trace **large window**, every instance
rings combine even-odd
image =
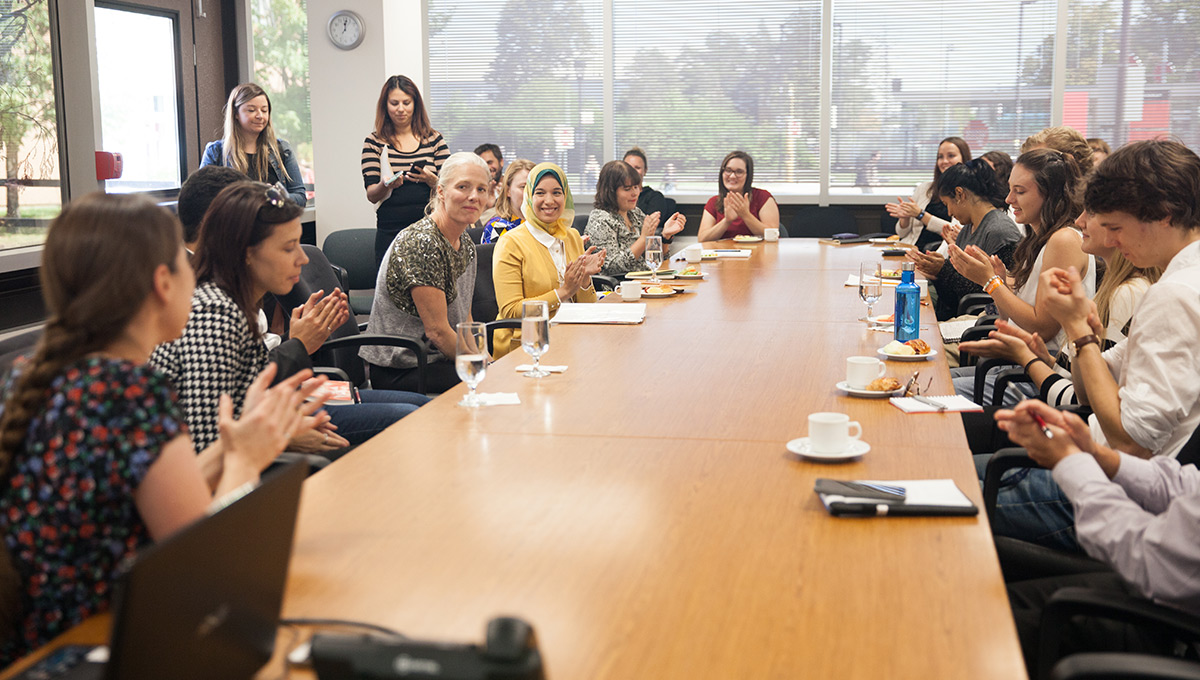
[[[252,0],[254,59],[254,79],[269,95],[272,104],[271,119],[277,135],[288,142],[295,152],[303,180],[308,187],[310,201],[313,197],[314,178],[307,33],[307,4],[305,0]]]
[[[510,0],[497,4],[454,0],[428,0],[429,98],[434,123],[455,150],[468,150],[483,142],[499,142],[507,157],[559,161],[579,184],[579,194],[590,193],[595,168],[634,144],[645,149],[651,162],[648,183],[679,195],[712,193],[719,163],[726,152],[740,148],[754,155],[756,182],[780,195],[838,201],[883,199],[931,177],[938,142],[949,135],[966,137],[975,155],[997,149],[1015,156],[1024,138],[1049,124],[1066,124],[1115,144],[1169,133],[1200,149],[1200,2],[1169,0],[1018,0],[1003,2],[839,0],[746,0],[735,5],[667,0]],[[1065,54],[1066,78],[1054,82],[1055,54]],[[1060,7],[1067,6],[1068,25],[1061,36],[1057,20]],[[821,76],[828,78],[828,99],[821,98]],[[833,56],[822,70],[822,44]],[[821,107],[827,107],[828,126],[821,128]],[[850,198],[872,192],[878,199]]]
[[[0,250],[43,242],[48,223],[61,209],[62,199],[48,7],[48,0],[32,0],[20,3],[4,3],[0,8],[0,154],[3,158],[4,189],[0,196],[4,206],[0,224]]]
[[[180,103],[178,28],[174,17],[143,10],[96,6],[95,11],[97,70],[99,88],[103,150],[121,153],[123,162],[122,177],[105,182],[106,191],[116,193],[179,189],[182,179],[182,119]]]
[[[778,0],[740,3],[734,12],[726,2],[663,3],[655,8],[643,0],[613,0],[613,115],[616,156],[635,145],[646,150],[650,166],[647,183],[676,192],[715,193],[721,159],[736,148],[748,152],[755,160],[754,184],[776,192],[815,194],[818,189],[819,89],[821,1],[817,0]]]
[[[500,4],[470,0],[428,0],[429,74],[428,98],[432,125],[444,135],[452,151],[472,150],[482,142],[498,143],[506,160],[519,158],[554,161],[564,168],[576,194],[590,193],[603,158],[603,113],[602,6],[600,0],[506,0]]]
[[[1091,137],[1105,138],[1113,147],[1126,142],[1173,134],[1195,151],[1200,147],[1200,2],[1158,0],[1124,3],[1109,0],[1070,0],[1069,38],[1067,42],[1067,79],[1064,98],[1064,122]],[[1123,44],[1129,57],[1120,59]]]

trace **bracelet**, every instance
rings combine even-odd
[[[922,209],[916,217],[917,221],[922,221],[925,214],[926,214],[926,210]]]
[[[1073,345],[1075,349],[1076,355],[1078,355],[1081,349],[1087,345],[1094,344],[1099,348],[1100,342],[1098,337],[1094,334],[1090,334],[1081,337],[1073,341]]]
[[[1042,361],[1041,357],[1035,357],[1024,365],[1024,370],[1028,375],[1029,368],[1036,362]]]
[[[998,276],[994,275],[987,281],[983,287],[984,292],[990,295],[998,288],[1003,285],[1002,279]]]

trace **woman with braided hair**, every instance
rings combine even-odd
[[[307,371],[268,390],[274,367],[258,375],[241,418],[234,420],[230,397],[222,396],[218,439],[197,456],[172,384],[147,361],[155,345],[179,336],[189,316],[194,281],[176,217],[144,198],[95,193],[71,203],[52,224],[44,247],[41,280],[50,319],[31,360],[18,363],[7,381],[0,421],[0,536],[17,575],[20,594],[0,593],[0,602],[17,602],[19,611],[0,611],[0,625],[16,633],[0,641],[0,665],[5,665],[106,607],[121,563],[150,540],[160,540],[204,515],[214,498],[255,480],[297,430],[306,426],[303,401],[317,385],[297,390]]]

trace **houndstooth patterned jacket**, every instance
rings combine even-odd
[[[182,336],[177,340],[157,346],[150,360],[171,379],[178,391],[195,448],[199,452],[218,438],[218,406],[220,394],[229,394],[232,398],[236,417],[240,417],[243,402],[249,386],[268,361],[268,350],[262,340],[255,337],[243,313],[231,296],[211,281],[197,286],[192,299],[192,309]]]

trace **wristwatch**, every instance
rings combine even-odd
[[[922,209],[916,217],[917,221],[922,221],[923,217],[926,213],[926,210]]]
[[[1094,334],[1090,334],[1081,337],[1073,341],[1073,345],[1077,356],[1082,348],[1090,344],[1095,344],[1099,347],[1100,342],[1098,337]]]

